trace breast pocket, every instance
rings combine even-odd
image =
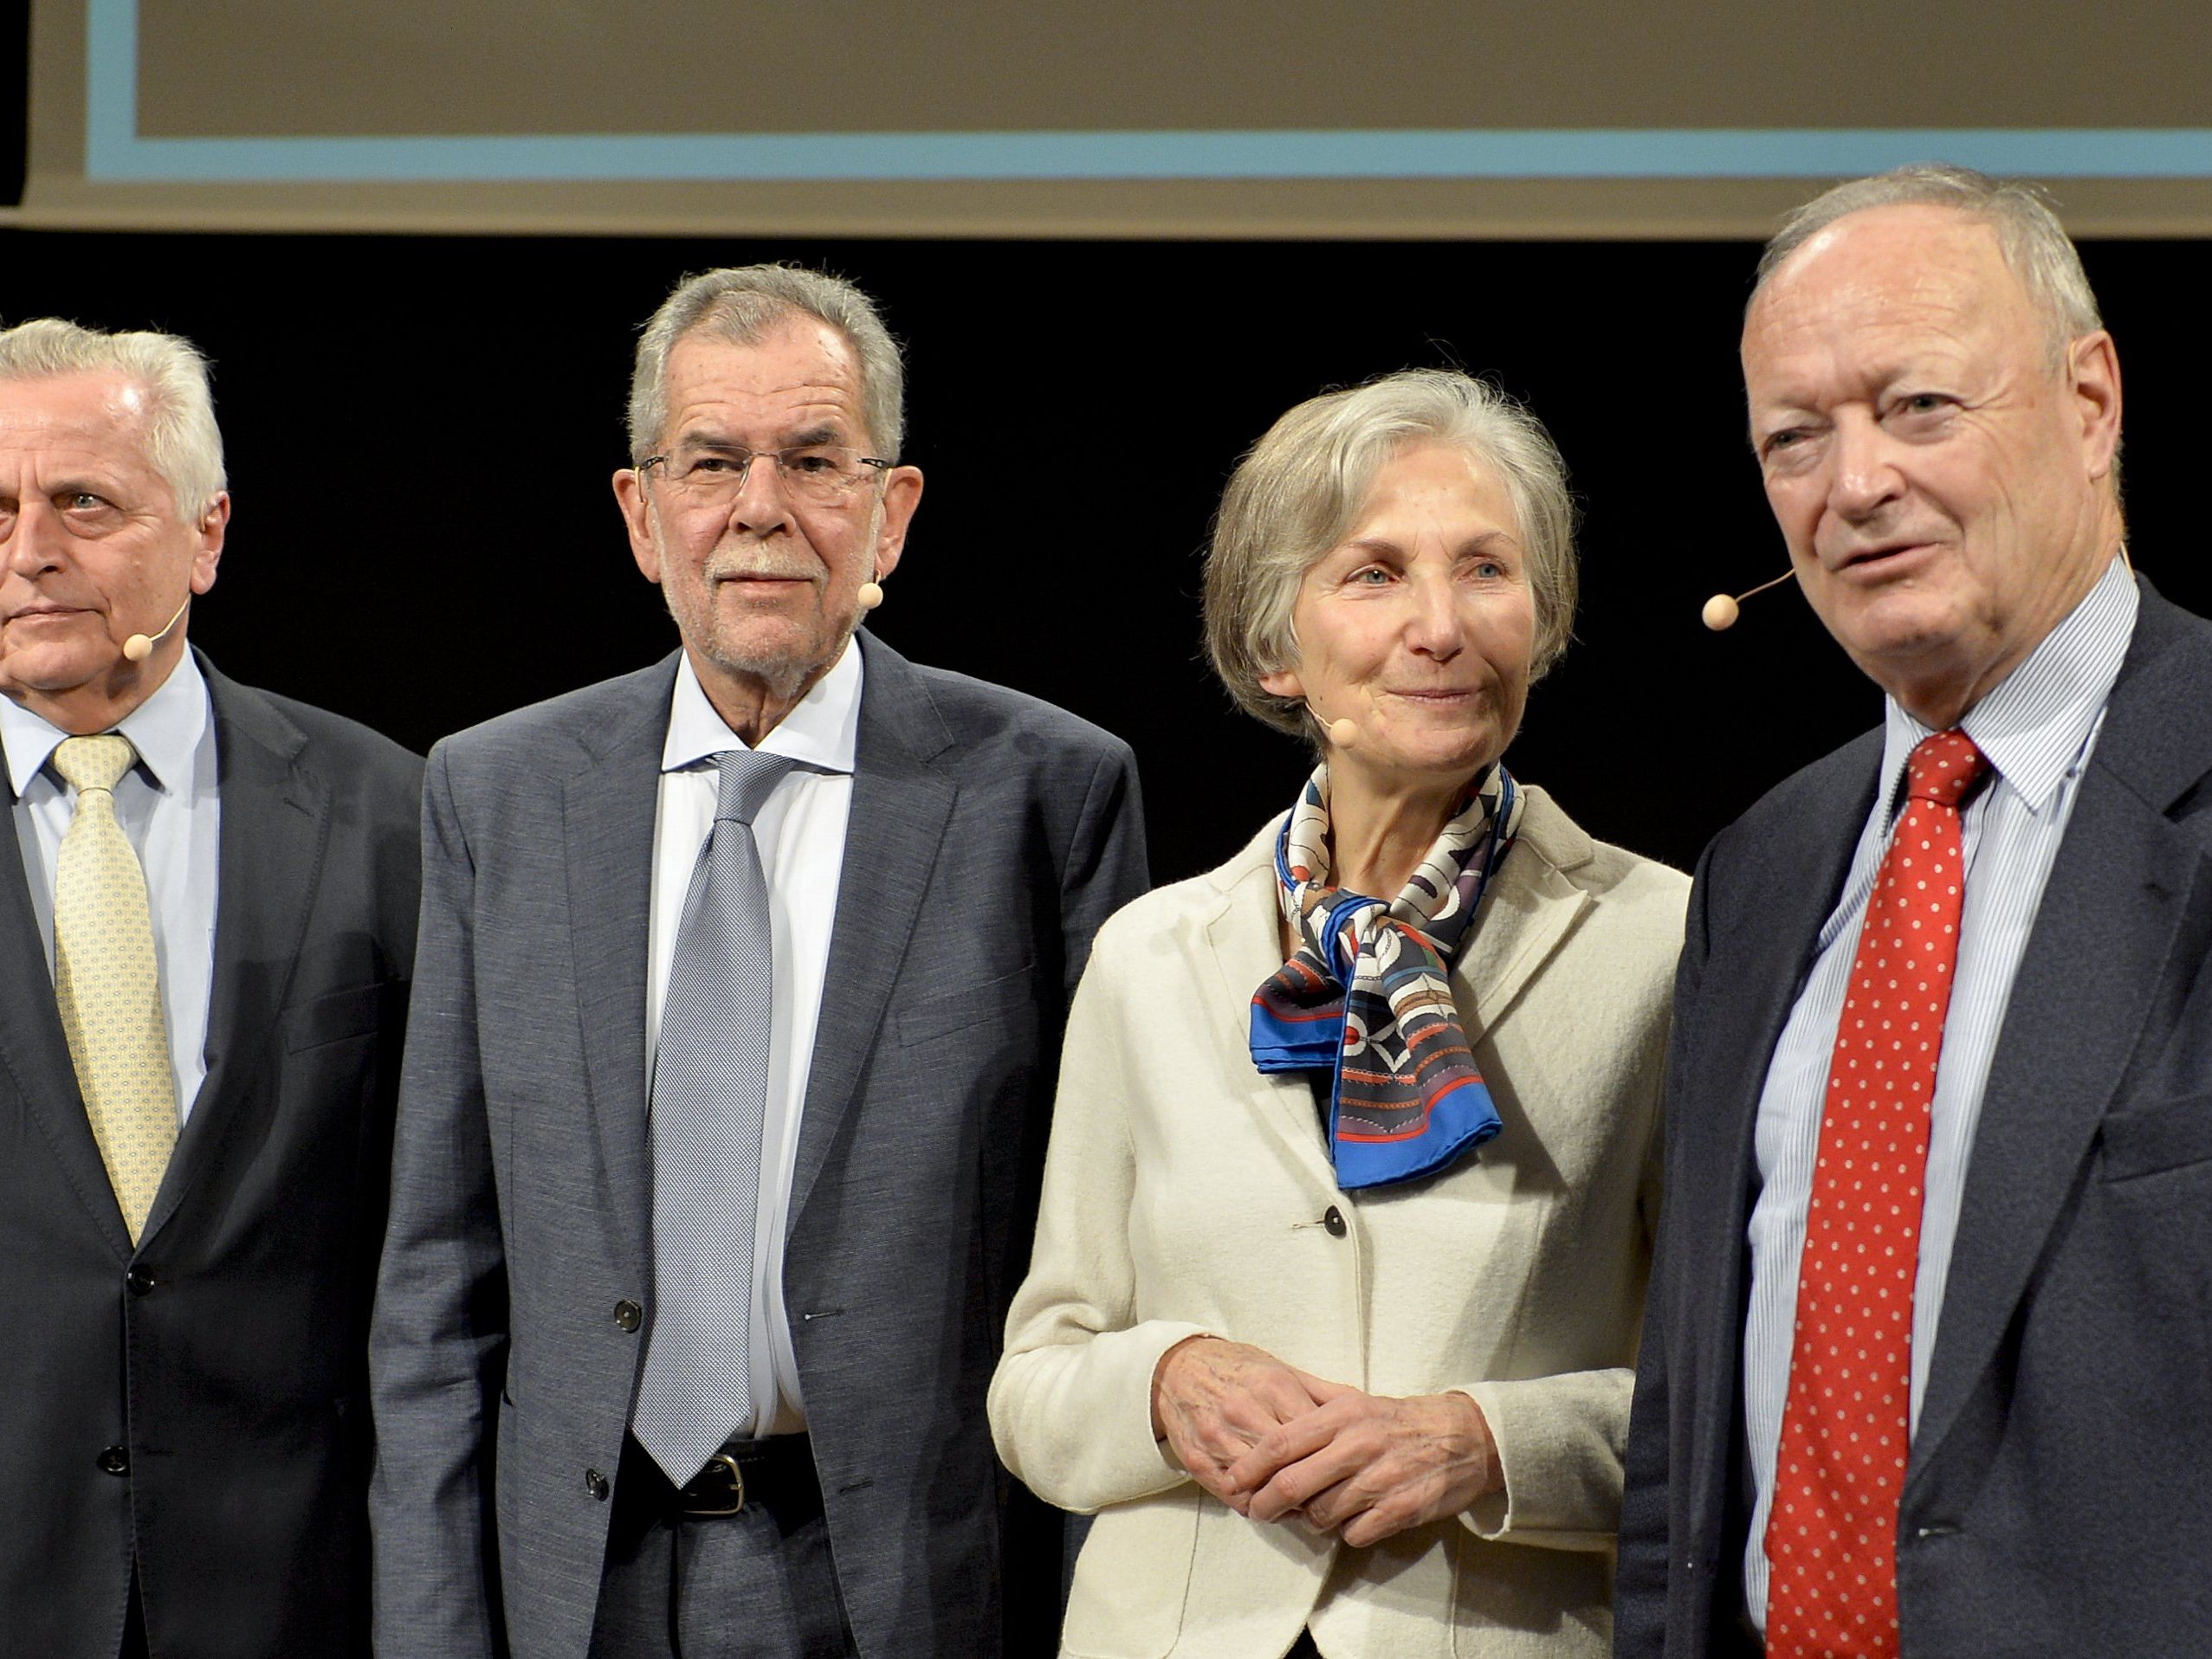
[[[907,1003],[896,1012],[896,1027],[901,1046],[913,1046],[965,1032],[984,1037],[1017,1026],[1025,1030],[1035,1023],[1033,972],[1026,967],[981,984],[935,993]]]
[[[2109,1114],[2101,1125],[2102,1178],[2109,1184],[2126,1183],[2190,1171],[2212,1172],[2212,1094],[2201,1094],[2154,1103]]]
[[[320,996],[285,1010],[280,1020],[286,1051],[297,1053],[380,1032],[396,1010],[403,991],[398,985],[387,982]]]

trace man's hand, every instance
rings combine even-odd
[[[1209,1336],[1188,1338],[1164,1353],[1155,1370],[1152,1391],[1153,1430],[1202,1488],[1241,1513],[1245,1513],[1252,1493],[1231,1481],[1227,1471],[1265,1437],[1310,1413],[1323,1402],[1350,1391],[1297,1372],[1258,1347]]]
[[[1464,1392],[1398,1398],[1372,1396],[1345,1387],[1313,1410],[1267,1431],[1227,1469],[1225,1500],[1255,1520],[1273,1520],[1297,1514],[1317,1530],[1336,1531],[1345,1544],[1362,1548],[1415,1527],[1460,1513],[1478,1498],[1504,1485],[1495,1443],[1478,1404]]]

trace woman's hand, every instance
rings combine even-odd
[[[1202,1488],[1245,1514],[1252,1492],[1230,1480],[1229,1470],[1267,1437],[1312,1412],[1322,1403],[1349,1391],[1299,1372],[1255,1346],[1209,1336],[1188,1338],[1167,1351],[1155,1368],[1152,1391],[1153,1430]]]
[[[1269,1430],[1229,1467],[1226,1501],[1255,1520],[1273,1520],[1297,1514],[1317,1530],[1337,1532],[1345,1544],[1363,1548],[1414,1527],[1461,1513],[1478,1498],[1504,1485],[1496,1446],[1479,1407],[1470,1396],[1458,1392],[1401,1398],[1372,1396],[1345,1387],[1313,1410]]]

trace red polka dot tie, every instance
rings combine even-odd
[[[1838,1029],[1823,1108],[1799,1281],[1791,1363],[1765,1549],[1770,1565],[1766,1649],[1771,1659],[1888,1659],[1898,1653],[1895,1555],[1899,1499],[1907,1463],[1913,1296],[1931,1110],[1957,943],[1963,878],[1959,805],[1987,771],[1987,761],[1963,733],[1952,729],[1920,742],[1908,760],[1908,801],[1876,875]]]

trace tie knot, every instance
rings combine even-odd
[[[57,746],[52,756],[52,765],[58,774],[81,793],[90,790],[111,791],[137,759],[137,752],[128,739],[117,733],[95,736],[67,738]]]
[[[1908,759],[1908,796],[1956,810],[1989,770],[1989,762],[1968,736],[1956,727],[1926,738],[1915,747]]]
[[[799,763],[789,757],[751,750],[726,751],[715,757],[720,771],[716,814],[717,822],[737,822],[750,824],[779,782]]]

